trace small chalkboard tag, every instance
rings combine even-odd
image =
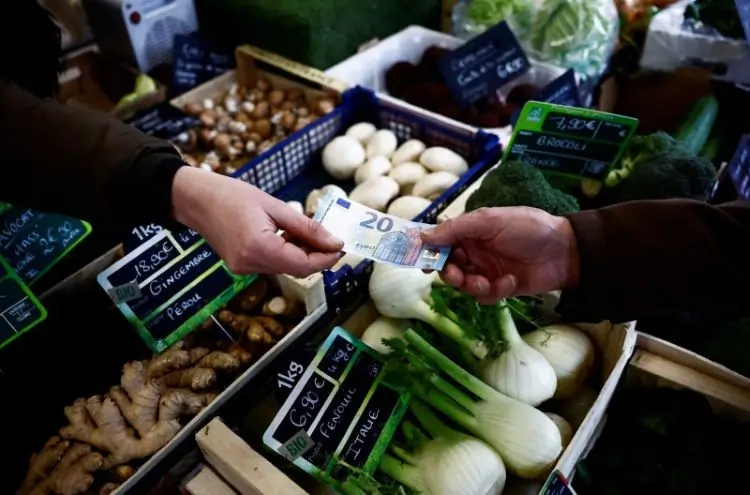
[[[395,391],[382,381],[384,362],[370,348],[338,326],[329,335],[296,383],[292,392],[287,398],[263,437],[264,444],[289,459],[293,458],[294,464],[336,489],[344,480],[336,474],[354,469],[373,474],[408,407],[409,396]]]
[[[168,102],[164,102],[138,112],[125,122],[145,133],[164,140],[171,140],[176,138],[183,133],[198,126],[199,120],[195,117],[185,112]]]
[[[202,36],[196,33],[182,35],[175,35],[174,40],[172,93],[178,94],[191,89],[235,68],[235,61],[233,55],[217,49],[215,45]]]
[[[195,236],[191,242],[181,242],[176,235],[168,231],[164,231],[150,239],[103,272],[98,275],[98,282],[116,303],[119,309],[136,328],[149,347],[156,352],[161,352],[187,335],[254,280],[256,276],[237,276],[231,273],[215,252],[199,237]]]
[[[45,309],[39,301],[5,261],[0,257],[0,350],[24,333],[40,323],[46,318],[47,314]]]
[[[532,99],[536,101],[544,102],[573,107],[582,107],[581,100],[575,73],[571,68],[560,76],[552,81],[537,92]],[[511,119],[512,125],[516,122],[520,113],[520,109],[513,113]]]
[[[298,458],[314,447],[315,443],[308,435],[305,430],[300,430],[292,437],[288,441],[284,443],[280,451],[281,454],[291,462],[293,462]]]
[[[465,105],[469,105],[492,94],[509,82],[521,76],[530,70],[531,64],[507,23],[504,21],[471,39],[448,54],[439,63],[446,84],[457,99]]]
[[[732,159],[729,163],[728,168],[728,173],[736,190],[738,197],[743,200],[750,200],[750,137],[747,135],[743,135],[734,154]]]
[[[107,291],[114,303],[118,304],[141,298],[142,296],[140,289],[137,283],[127,283],[122,285],[107,290]]]
[[[27,285],[32,285],[63,258],[91,232],[91,226],[86,222],[67,217],[15,206],[11,206],[0,213],[0,254]]]
[[[738,13],[747,41],[750,42],[750,0],[735,0],[736,9]]]
[[[625,148],[638,126],[638,119],[586,109],[570,107],[535,101],[530,101],[524,105],[510,141],[503,157],[503,161],[518,161],[537,167],[546,173],[563,176],[577,180],[584,178],[603,180],[611,167],[617,160]]]
[[[570,485],[565,477],[558,470],[554,470],[548,479],[542,492],[542,495],[576,495],[576,493]]]

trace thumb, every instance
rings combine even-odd
[[[320,223],[313,220],[304,215],[297,212],[283,204],[273,215],[278,228],[282,229],[288,234],[304,243],[310,247],[323,252],[336,252],[342,249],[344,243],[330,234]]]

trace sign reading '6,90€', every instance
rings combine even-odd
[[[99,275],[98,281],[150,348],[156,352],[162,352],[196,328],[236,294],[252,282],[256,276],[238,276],[231,273],[220,258],[197,233],[190,231],[177,236],[166,230],[150,239]]]

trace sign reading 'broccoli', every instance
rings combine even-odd
[[[533,101],[529,101],[523,108],[516,124],[512,138],[506,151],[502,161],[518,161],[534,166],[548,173],[580,178],[603,180],[611,167],[618,159],[638,126],[638,119],[586,109],[570,107]]]

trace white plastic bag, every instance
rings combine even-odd
[[[503,20],[507,22],[530,58],[574,70],[583,79],[598,79],[604,72],[615,47],[619,30],[619,17],[613,0],[470,0],[458,5],[454,13],[454,30],[458,36],[465,38],[471,37]]]

